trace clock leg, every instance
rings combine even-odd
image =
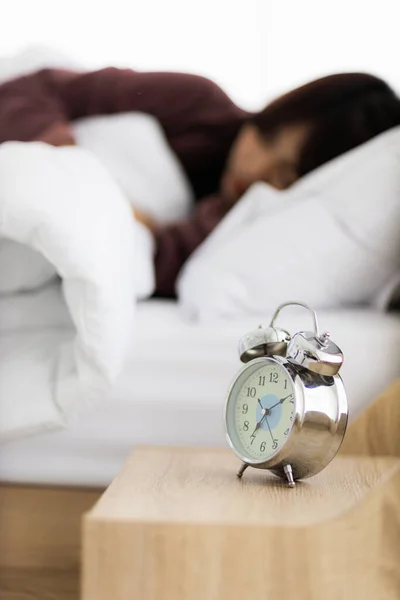
[[[249,465],[243,462],[237,474],[237,476],[240,480],[242,477],[244,472],[248,467]]]
[[[295,482],[293,476],[292,468],[290,464],[284,466],[284,472],[286,476],[288,483],[289,487],[293,488],[294,486],[295,488]]]

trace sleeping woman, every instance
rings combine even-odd
[[[174,296],[177,276],[184,262],[201,242],[205,239],[242,195],[254,182],[263,181],[280,190],[286,189],[305,174],[333,158],[365,142],[383,131],[400,124],[400,100],[385,82],[371,75],[354,73],[333,75],[311,82],[275,100],[260,112],[252,114],[238,108],[216,84],[200,76],[172,73],[144,73],[107,67],[99,71],[82,73],[48,68],[0,85],[0,143],[8,140],[41,141],[57,146],[75,144],[71,123],[81,118],[135,111],[151,115],[159,122],[168,144],[180,163],[190,183],[196,202],[193,213],[183,221],[162,226],[140,210],[135,210],[135,215],[152,233],[155,243],[156,295],[161,296]]]

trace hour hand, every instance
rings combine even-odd
[[[259,422],[260,425],[262,421],[263,421],[266,416],[270,414],[271,408],[264,408],[262,404],[260,398],[258,398],[258,402],[262,410],[262,416]]]

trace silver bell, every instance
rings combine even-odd
[[[287,358],[289,362],[303,367],[317,374],[324,376],[333,376],[338,373],[343,363],[343,354],[341,350],[335,343],[330,340],[329,333],[325,332],[320,335],[316,332],[306,332],[302,331],[294,335],[287,349]]]
[[[260,357],[277,355],[282,356],[286,356],[287,347],[291,339],[290,334],[284,329],[273,327],[263,328],[260,324],[259,328],[248,333],[240,339],[238,349],[240,360],[245,363]]]

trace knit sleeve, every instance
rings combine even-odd
[[[206,122],[209,126],[214,120],[238,118],[242,113],[216,84],[205,77],[183,73],[155,72],[143,72],[112,67],[108,67],[97,71],[78,73],[59,70],[49,70],[41,75],[46,79],[64,106],[70,120],[96,115],[113,114],[132,111],[144,112],[155,117],[166,131],[174,136],[187,129],[189,121],[201,126]]]
[[[156,294],[160,296],[174,297],[175,293],[175,284],[179,273],[185,261],[197,247],[201,244],[227,213],[228,207],[224,201],[218,196],[212,196],[198,203],[192,216],[185,221],[160,228],[155,232],[156,250],[155,264],[156,278]]]
[[[11,141],[44,141],[54,145],[65,145],[73,143],[73,138],[65,108],[57,93],[50,88],[40,72],[33,74],[9,81],[0,86],[0,142]]]

